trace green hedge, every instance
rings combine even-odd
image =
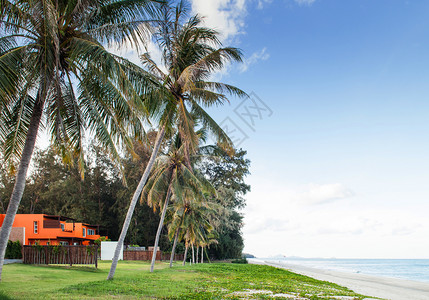
[[[248,262],[246,258],[244,257],[240,259],[238,259],[232,260],[231,263],[243,264],[247,264]]]
[[[21,259],[22,257],[22,246],[20,242],[19,241],[13,242],[9,240],[7,246],[6,252],[5,254],[5,258],[10,259]]]

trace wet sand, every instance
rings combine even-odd
[[[270,261],[265,261],[254,259],[249,259],[249,263],[258,264],[264,264],[280,268],[283,268],[299,274],[305,275],[316,279],[335,283],[348,288],[360,294],[386,299],[397,300],[429,300],[429,283],[383,277],[373,276],[355,273],[343,272],[328,270],[324,270],[291,264],[287,264],[283,262],[277,263]]]

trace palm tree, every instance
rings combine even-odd
[[[188,249],[189,244],[192,248],[193,252],[194,246],[198,247],[204,245],[208,245],[216,242],[215,238],[216,234],[213,227],[212,222],[213,218],[211,216],[216,213],[216,205],[212,202],[206,201],[202,202],[196,201],[192,201],[187,204],[185,216],[183,219],[182,226],[183,230],[185,230],[184,239]],[[192,262],[195,262],[195,258],[193,253],[192,258]]]
[[[145,95],[146,108],[159,122],[158,136],[149,162],[131,201],[115,252],[109,274],[107,279],[113,279],[119,257],[132,216],[136,204],[149,175],[163,138],[166,133],[170,135],[173,128],[178,128],[187,152],[191,153],[198,145],[198,138],[194,130],[194,124],[191,112],[196,115],[203,123],[217,138],[220,144],[226,146],[232,146],[231,141],[222,129],[210,116],[203,107],[222,104],[228,100],[226,94],[247,97],[246,93],[235,87],[224,83],[209,81],[210,76],[215,72],[222,69],[227,62],[234,61],[241,61],[242,55],[240,49],[229,47],[223,47],[218,38],[218,33],[214,30],[200,26],[202,20],[197,16],[191,17],[187,22],[183,22],[188,10],[183,0],[174,7],[168,4],[163,6],[163,18],[157,27],[157,31],[153,36],[155,41],[159,46],[162,52],[163,67],[157,65],[152,59],[148,53],[142,55],[141,58],[144,68],[157,80],[159,88]],[[157,105],[163,100],[163,106]]]
[[[186,245],[193,240],[198,242],[201,246],[215,242],[214,237],[212,233],[213,229],[211,222],[214,218],[213,215],[217,214],[217,207],[218,205],[211,201],[214,191],[211,184],[202,180],[205,185],[198,189],[185,189],[181,197],[175,200],[172,209],[173,207],[172,219],[168,227],[168,233],[170,238],[174,238],[173,246],[170,259],[170,268],[172,265],[176,246],[178,241],[185,239]],[[200,178],[203,176],[197,173],[195,177]],[[195,228],[199,228],[199,230],[195,230]],[[197,236],[194,232],[198,232]],[[199,192],[201,189],[204,192]]]
[[[169,267],[171,268],[174,260],[176,247],[178,242],[183,239],[183,231],[181,227],[184,217],[185,217],[186,209],[185,205],[182,205],[187,197],[187,192],[185,189],[184,191],[179,199],[175,199],[174,204],[171,208],[172,212],[170,213],[171,217],[171,220],[169,220],[168,231],[168,236],[170,240],[173,240],[173,244],[171,252],[170,259]]]
[[[196,198],[205,198],[205,194],[215,194],[215,190],[203,176],[196,176],[187,162],[187,144],[182,142],[180,135],[176,135],[167,154],[158,157],[151,175],[142,193],[142,199],[146,200],[149,206],[162,208],[162,212],[155,240],[151,266],[151,272],[153,272],[159,240],[170,199],[177,201],[181,198],[190,195]]]
[[[180,228],[170,229],[172,227],[169,227],[169,231],[168,231],[170,239],[173,239],[173,244],[170,256],[170,260],[169,265],[170,269],[172,267],[175,256],[175,252],[178,240],[179,240],[179,236],[181,232]],[[175,234],[174,235],[173,237],[170,237],[170,232]]]
[[[128,41],[135,45],[139,44],[146,38],[148,31],[148,17],[155,14],[156,7],[154,2],[147,0],[8,0],[0,0],[0,7],[0,77],[0,138],[4,149],[5,159],[11,163],[19,161],[15,184],[0,235],[0,280],[6,246],[14,218],[24,191],[26,175],[33,151],[40,125],[45,120],[45,126],[50,129],[53,142],[64,158],[65,162],[71,162],[77,155],[83,173],[83,156],[82,137],[85,130],[89,130],[110,153],[113,159],[119,162],[119,156],[115,146],[119,143],[131,144],[127,136],[131,130],[138,136],[142,130],[139,119],[135,112],[140,105],[139,91],[132,88],[138,76],[129,76],[134,72],[126,66],[131,64],[105,50],[103,43],[120,43]],[[139,83],[144,91],[145,80],[139,77]]]
[[[143,190],[142,199],[146,198],[149,206],[154,207],[154,211],[157,207],[162,208],[162,211],[156,235],[150,272],[153,272],[154,265],[161,231],[163,226],[166,213],[170,198],[173,192],[179,190],[180,194],[182,187],[183,177],[192,175],[192,173],[184,163],[184,144],[179,149],[175,149],[167,155],[158,157],[154,167],[152,174]]]

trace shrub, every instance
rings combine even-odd
[[[5,258],[10,259],[21,259],[22,257],[22,246],[20,242],[19,241],[13,242],[9,240],[7,246],[6,252],[5,254]]]
[[[232,260],[231,263],[244,264],[248,264],[248,262],[246,258],[244,256],[243,258]]]
[[[94,244],[101,245],[101,242],[104,241],[111,241],[111,240],[104,236],[102,236],[93,242],[96,243]]]

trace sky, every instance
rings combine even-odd
[[[204,22],[221,33],[224,45],[241,48],[244,54],[244,63],[229,65],[214,78],[239,87],[251,95],[246,101],[232,98],[230,104],[208,110],[231,136],[237,146],[246,150],[251,161],[251,175],[245,179],[252,189],[246,196],[247,206],[243,211],[245,252],[261,257],[280,255],[308,257],[341,258],[429,258],[429,17],[429,1],[371,0],[190,0],[192,11],[205,17]],[[138,63],[138,55],[134,50],[112,47],[113,51]],[[156,61],[160,56],[153,44],[148,46]]]
[[[246,195],[247,207],[243,210],[245,251],[260,257],[279,255],[308,257],[367,258],[429,258],[429,117],[429,5],[429,1],[367,0],[265,0],[192,0],[192,12],[204,15],[206,24],[221,31],[224,45],[242,48],[245,56],[244,63],[228,66],[216,79],[238,86],[252,96],[247,100],[232,99],[230,105],[209,109],[213,116],[232,136],[238,146],[246,150],[251,161],[251,174],[246,180],[252,190]]]

